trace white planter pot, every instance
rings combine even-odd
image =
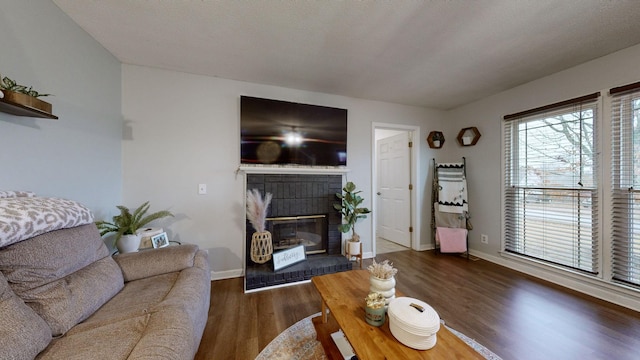
[[[117,242],[116,246],[120,254],[121,253],[126,253],[139,251],[138,250],[141,240],[141,235],[123,235]]]
[[[350,241],[347,243],[348,249],[348,254],[352,256],[355,255],[360,255],[360,252],[361,242],[354,242]]]
[[[391,300],[395,298],[395,286],[396,284],[395,277],[391,277],[390,279],[381,279],[371,275],[370,278],[370,292],[377,292],[382,294],[385,298],[385,304],[388,305]]]

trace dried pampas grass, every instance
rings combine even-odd
[[[380,279],[389,279],[396,275],[398,271],[397,269],[393,267],[393,263],[390,263],[389,260],[385,260],[381,263],[377,263],[374,258],[372,264],[368,266],[368,270],[371,275]]]
[[[257,233],[258,232],[265,232],[265,223],[267,214],[267,210],[270,204],[272,197],[272,193],[266,193],[264,199],[261,197],[260,192],[256,189],[247,191],[247,200],[246,204],[247,208],[247,218]]]

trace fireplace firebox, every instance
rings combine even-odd
[[[300,245],[304,245],[306,254],[318,254],[327,252],[327,215],[310,215],[306,216],[297,216],[283,217],[267,218],[267,230],[271,232],[272,236],[273,250],[276,251],[283,250]]]

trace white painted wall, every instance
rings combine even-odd
[[[501,227],[501,123],[504,115],[598,91],[604,91],[602,122],[609,125],[606,89],[640,80],[640,46],[635,46],[445,113],[420,108],[268,86],[121,64],[50,2],[0,0],[0,73],[55,96],[47,98],[60,121],[17,117],[0,112],[0,189],[32,190],[42,195],[72,198],[88,205],[100,219],[110,216],[118,204],[136,206],[149,199],[153,210],[171,209],[178,217],[161,223],[175,240],[196,243],[210,251],[214,275],[222,277],[239,275],[242,267],[243,239],[243,176],[235,173],[239,160],[239,95],[246,95],[345,108],[349,109],[349,178],[368,195],[368,207],[373,195],[371,182],[372,122],[420,126],[419,203],[421,222],[420,242],[423,249],[430,244],[431,158],[440,162],[459,161],[462,156],[467,157],[470,207],[474,229],[470,234],[472,253],[488,259],[639,310],[640,303],[634,293],[572,275],[566,276],[547,268],[527,265],[500,254]],[[471,126],[478,127],[483,136],[475,147],[460,147],[455,140],[459,129]],[[424,138],[432,130],[442,131],[447,139],[442,149],[429,149]],[[370,217],[360,225],[366,253],[372,250],[372,225]],[[603,248],[610,232],[606,208],[603,212]],[[198,183],[207,183],[209,194],[202,196],[196,195]],[[489,245],[479,243],[480,233],[489,235]],[[609,157],[606,151],[602,155],[605,172]]]
[[[122,196],[121,150],[122,122],[120,97],[121,91],[121,69],[118,61],[78,26],[51,1],[28,1],[0,0],[0,73],[41,92],[55,94],[42,99],[53,104],[53,112],[60,120],[29,118],[0,113],[0,190],[31,190],[39,195],[69,198],[85,203],[98,217],[113,213]]]
[[[423,132],[442,121],[442,113],[421,108],[371,101],[195,75],[130,65],[122,65],[123,96],[122,103],[125,126],[123,145],[123,193],[126,206],[135,206],[150,199],[153,210],[168,209],[176,214],[176,218],[161,223],[173,239],[197,244],[209,251],[214,278],[218,278],[241,275],[242,266],[244,217],[244,178],[242,173],[235,173],[239,165],[240,96],[244,95],[343,108],[348,109],[348,169],[347,180],[355,182],[367,199],[365,206],[371,206],[372,122],[420,125]],[[372,251],[372,225],[370,217],[358,225],[366,253]],[[197,195],[198,183],[207,183],[208,195]],[[426,186],[426,169],[420,169],[420,189]],[[428,158],[429,150],[425,142],[420,144],[422,157]],[[427,243],[429,234],[427,230],[421,236],[421,241]],[[426,132],[419,137],[426,138]]]
[[[547,267],[536,267],[523,264],[512,258],[501,255],[501,166],[501,132],[503,116],[529,109],[601,91],[600,116],[603,149],[600,158],[603,170],[601,177],[605,189],[609,188],[608,183],[610,160],[608,132],[610,125],[611,112],[609,104],[608,90],[612,87],[640,81],[640,46],[635,46],[550,76],[534,81],[466,106],[451,111],[446,114],[447,123],[450,127],[446,135],[452,136],[463,127],[477,126],[482,135],[476,146],[468,147],[455,146],[450,153],[452,158],[465,156],[468,162],[469,206],[474,228],[470,233],[470,247],[476,255],[562,284],[633,308],[640,309],[640,302],[637,294],[594,281],[590,281],[581,276],[566,277]],[[609,243],[610,225],[608,219],[610,199],[606,196],[599,202],[604,206],[601,219],[603,240],[602,248],[607,250]],[[609,277],[609,257],[605,255],[602,278]],[[488,234],[489,244],[480,244],[480,234]]]

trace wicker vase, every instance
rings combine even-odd
[[[272,256],[273,251],[272,244],[272,239],[271,234],[268,230],[263,232],[254,232],[252,236],[251,247],[251,260],[257,263],[262,264],[270,260]]]

